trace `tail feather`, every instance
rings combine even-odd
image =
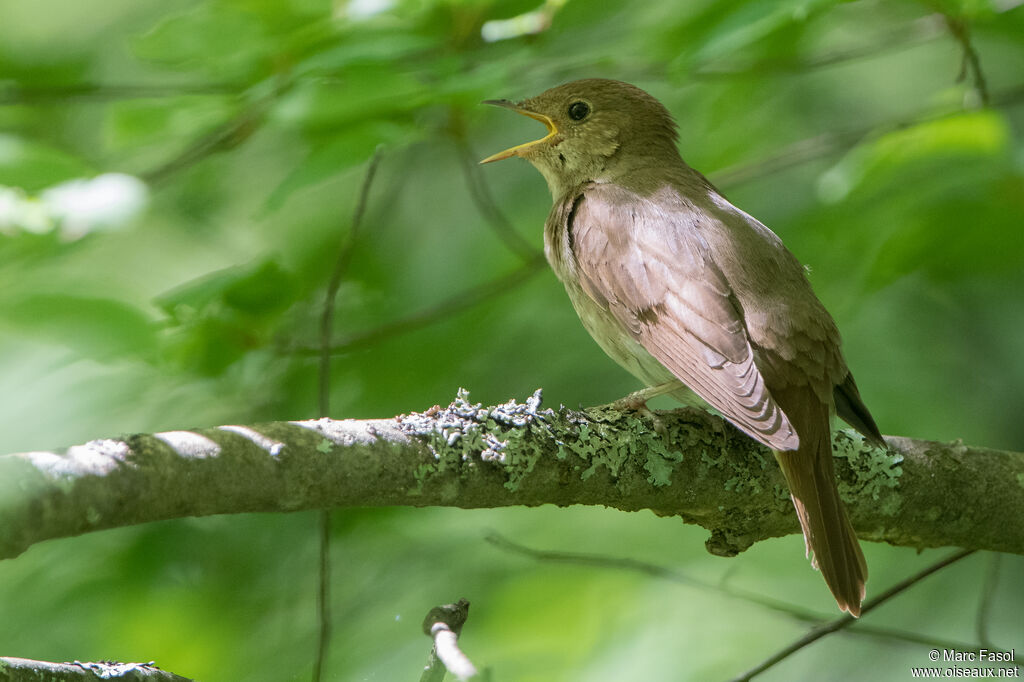
[[[799,422],[797,428],[800,438],[800,445],[796,451],[775,451],[775,456],[787,481],[804,536],[808,555],[813,555],[812,564],[820,570],[840,609],[856,617],[860,615],[867,577],[866,562],[836,486],[826,405],[818,403],[808,407],[810,418]]]
[[[852,373],[848,373],[843,383],[836,385],[833,392],[833,396],[838,416],[852,426],[874,445],[883,449],[887,447],[878,427],[868,409],[864,404],[852,375]]]

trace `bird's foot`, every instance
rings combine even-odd
[[[651,420],[655,431],[663,437],[667,436],[667,428],[662,418],[647,407],[647,402],[656,397],[679,389],[681,385],[679,381],[672,381],[635,391],[607,405],[607,408],[621,412],[635,412]]]

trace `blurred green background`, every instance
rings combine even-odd
[[[51,448],[122,433],[317,416],[316,328],[327,279],[347,234],[369,157],[382,144],[379,169],[339,295],[334,334],[339,344],[427,311],[431,324],[353,344],[332,364],[332,417],[385,417],[449,402],[460,385],[485,404],[525,397],[541,386],[549,406],[605,403],[638,387],[584,333],[560,285],[545,266],[467,307],[467,290],[526,267],[505,229],[539,250],[550,199],[541,175],[521,160],[477,168],[474,160],[542,133],[537,123],[478,105],[483,98],[522,98],[569,79],[599,76],[631,81],[660,98],[679,119],[683,158],[710,176],[734,202],[772,227],[811,270],[812,283],[844,333],[848,361],[884,433],[1024,450],[1021,387],[1024,383],[1024,8],[1018,0],[908,2],[805,0],[672,3],[492,0],[37,0],[0,2],[0,386],[3,397],[2,452]],[[793,640],[807,628],[797,618],[746,600],[614,569],[536,562],[484,542],[490,530],[532,547],[632,557],[835,617],[834,605],[796,536],[760,544],[731,561],[704,552],[705,531],[647,513],[545,508],[472,511],[445,509],[346,509],[334,513],[333,646],[325,680],[416,680],[430,646],[419,625],[428,608],[466,596],[472,603],[463,648],[498,681],[729,680]],[[306,680],[310,674],[316,636],[316,515],[298,514],[189,519],[48,542],[0,565],[0,654],[54,660],[154,660],[165,669],[203,680]],[[758,679],[908,679],[910,666],[927,666],[931,642],[1023,646],[1024,559],[976,554],[864,618],[853,631],[826,638]],[[869,598],[949,552],[867,545]],[[857,633],[857,627],[886,628],[899,634]]]

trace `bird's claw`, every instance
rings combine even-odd
[[[607,405],[607,408],[620,412],[632,412],[637,413],[641,416],[650,420],[655,431],[662,437],[668,437],[668,429],[664,420],[656,413],[647,407],[647,401],[659,394],[663,391],[655,391],[660,387],[654,387],[633,392]]]

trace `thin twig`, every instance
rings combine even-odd
[[[337,294],[351,260],[355,244],[367,203],[368,196],[381,156],[382,147],[378,147],[369,163],[354,212],[350,229],[341,243],[336,261],[327,286],[321,317],[319,352],[320,357],[319,372],[319,409],[321,418],[329,415],[329,380],[332,350],[333,321]]]
[[[479,169],[478,158],[463,135],[455,134],[455,143],[464,178],[471,197],[478,210],[492,230],[509,249],[527,263],[536,258],[540,252],[522,237],[499,207],[485,179]]]
[[[313,682],[320,682],[329,649],[332,628],[330,608],[330,582],[331,570],[330,559],[331,513],[329,509],[322,509],[318,515],[318,524],[319,528],[318,545],[319,560],[317,602],[318,636],[317,647],[312,677]]]
[[[957,79],[959,81],[965,80],[969,73],[971,74],[974,88],[983,106],[989,106],[990,98],[986,79],[980,63],[980,58],[971,40],[969,27],[967,21],[961,18],[955,18],[949,15],[943,15],[950,32],[960,45],[963,53],[960,73]]]
[[[65,102],[72,99],[105,101],[133,99],[149,99],[198,95],[239,95],[245,90],[245,85],[217,84],[184,84],[178,85],[108,84],[75,83],[73,84],[45,86],[26,84],[16,84],[0,85],[0,105],[25,104],[54,101]]]
[[[557,551],[537,550],[514,542],[494,532],[485,535],[485,541],[499,548],[531,557],[536,560],[632,571],[660,579],[702,589],[717,591],[732,596],[752,601],[768,608],[784,612],[801,620],[819,622],[826,620],[820,616],[756,594],[739,591],[720,584],[691,577],[673,569],[633,559],[584,553]]]
[[[857,619],[847,614],[815,628],[790,645],[777,652],[740,676],[734,678],[732,682],[745,682],[776,665],[798,651],[823,637],[852,625]],[[861,617],[908,589],[932,574],[974,553],[976,550],[960,550],[902,581],[876,597],[863,603]]]
[[[582,553],[538,550],[515,543],[492,531],[484,539],[499,548],[528,556],[536,560],[632,571],[660,579],[704,590],[714,591],[727,596],[759,605],[799,621],[817,626],[831,621],[831,617],[753,592],[730,587],[724,582],[714,582],[697,579],[673,569],[633,559]],[[858,623],[850,632],[859,635],[881,638],[887,641],[898,640],[939,649],[969,650],[977,647],[972,644],[922,636],[915,633]]]
[[[358,348],[373,344],[390,337],[424,327],[473,307],[487,300],[510,292],[543,270],[545,260],[541,255],[511,273],[482,284],[471,287],[436,304],[403,318],[381,326],[368,332],[351,336],[332,347],[331,352],[335,354],[348,352]]]
[[[709,177],[719,186],[733,186],[781,171],[855,146],[865,138],[911,127],[920,124],[962,114],[962,108],[923,111],[914,116],[874,124],[851,130],[822,134],[799,140],[761,159],[731,166],[709,173]],[[991,97],[991,106],[1009,106],[1024,100],[1024,85],[1018,85]]]
[[[989,569],[986,574],[982,587],[976,618],[976,636],[979,643],[989,649],[994,648],[991,643],[988,628],[988,621],[997,585],[1002,555],[998,553],[991,553],[989,560]]]
[[[381,156],[382,147],[378,146],[368,166],[353,215],[350,228],[340,246],[337,259],[327,286],[321,318],[320,341],[320,357],[318,383],[318,398],[319,414],[321,418],[329,416],[330,408],[330,375],[332,334],[336,297],[349,265],[365,211],[369,193]],[[329,647],[331,631],[330,604],[330,536],[331,514],[329,509],[322,509],[319,515],[319,572],[317,606],[319,633],[317,649],[312,678],[313,682],[320,682]]]
[[[138,174],[142,180],[152,185],[157,185],[215,153],[234,148],[249,138],[262,124],[272,103],[289,89],[295,83],[288,75],[281,75],[268,92],[256,98],[239,113],[218,126],[208,134],[204,135],[172,159],[156,167]]]
[[[802,59],[767,59],[741,64],[726,63],[718,66],[713,62],[702,64],[689,73],[692,77],[702,79],[728,78],[775,73],[801,73],[868,58],[872,58],[891,52],[912,48],[937,38],[943,34],[943,21],[934,14],[918,18],[909,24],[909,30],[894,31],[872,43]]]
[[[487,300],[510,292],[527,281],[543,269],[544,259],[538,255],[535,259],[521,266],[512,272],[487,282],[472,286],[433,305],[372,329],[352,335],[337,342],[329,349],[332,355],[342,354],[373,345],[383,340],[422,328],[473,307]],[[291,347],[286,351],[302,356],[322,353],[320,349],[306,346]]]

